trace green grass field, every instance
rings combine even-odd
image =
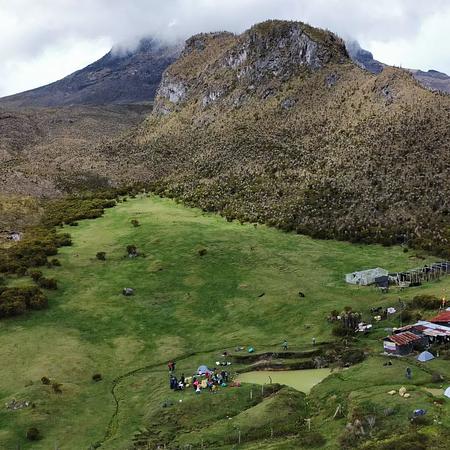
[[[49,309],[0,322],[0,449],[87,449],[96,442],[106,449],[131,449],[133,436],[161,416],[161,403],[165,400],[195,402],[186,412],[174,411],[172,415],[189,414],[199,430],[189,432],[181,419],[175,428],[163,432],[177,434],[178,443],[185,446],[211,442],[212,448],[232,447],[236,429],[223,420],[232,404],[242,405],[242,412],[232,419],[242,424],[242,448],[301,448],[301,442],[292,437],[265,433],[275,426],[268,420],[284,397],[294,398],[296,394],[281,392],[256,404],[247,404],[248,389],[220,391],[223,401],[203,409],[201,400],[192,393],[174,394],[168,389],[166,364],[169,359],[177,359],[179,372],[192,373],[200,363],[212,364],[226,348],[253,345],[258,352],[279,347],[285,338],[292,349],[308,349],[314,336],[318,343],[334,340],[326,318],[331,310],[349,306],[366,313],[374,305],[395,305],[400,293],[393,291],[383,296],[373,288],[361,288],[345,285],[344,274],[351,271],[379,266],[393,271],[423,265],[425,261],[412,258],[399,247],[361,246],[335,241],[319,241],[261,226],[227,222],[221,217],[186,208],[170,200],[144,196],[120,204],[98,219],[81,221],[78,227],[67,227],[74,245],[60,250],[61,267],[46,269],[46,274],[58,278],[59,290],[49,293]],[[311,402],[317,406],[314,419],[328,439],[325,448],[335,448],[336,433],[345,427],[345,419],[331,420],[337,404],[349,396],[351,406],[367,395],[380,404],[397,401],[384,393],[406,382],[403,375],[407,362],[397,361],[391,371],[383,371],[380,338],[386,334],[383,328],[398,324],[394,320],[380,325],[361,345],[375,354],[363,363],[328,378],[312,390]],[[413,387],[416,391],[392,423],[406,423],[406,409],[429,402],[430,395],[417,386],[433,386],[428,365],[426,370],[414,367]],[[450,290],[449,277],[400,294],[407,299],[420,292],[441,295]],[[13,399],[34,401],[36,407],[10,411],[3,404]],[[39,381],[43,375],[62,384],[62,394],[57,394]],[[42,440],[31,443],[25,439],[25,431],[33,425],[42,432]],[[130,259],[126,254],[126,245],[137,245],[142,256]],[[429,364],[444,373],[450,368],[450,362],[438,360]],[[135,296],[124,297],[121,290],[126,287],[135,288]],[[101,373],[104,379],[97,383],[91,380],[94,373]],[[106,261],[98,261],[95,256],[100,251],[106,252]],[[30,279],[15,279],[12,284],[29,284]],[[140,227],[131,226],[131,219],[139,220]],[[254,434],[266,439],[255,444]],[[199,256],[199,249],[207,249],[206,255]],[[250,428],[259,421],[261,428]]]

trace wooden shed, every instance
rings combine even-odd
[[[411,331],[406,331],[401,333],[395,334],[384,338],[383,346],[386,353],[400,355],[407,355],[411,353],[415,348],[420,348],[424,347],[427,343],[427,337],[412,333]]]

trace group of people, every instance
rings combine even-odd
[[[181,391],[186,389],[192,387],[196,393],[200,393],[202,389],[207,389],[212,392],[216,392],[219,386],[226,387],[230,378],[228,371],[215,369],[210,371],[206,371],[203,373],[199,373],[190,377],[185,377],[183,372],[178,380],[175,374],[175,363],[171,361],[168,365],[169,371],[169,385],[171,390]]]

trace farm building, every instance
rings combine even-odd
[[[392,332],[395,334],[401,333],[407,331],[427,338],[429,343],[445,343],[450,341],[450,327],[445,326],[436,324],[426,321],[418,321],[417,323],[410,325],[405,326],[401,328],[396,329]]]
[[[388,271],[384,269],[380,268],[376,268],[372,269],[354,272],[352,273],[346,274],[345,278],[347,283],[351,284],[360,285],[369,285],[374,284],[377,278],[382,277],[388,276]]]
[[[410,354],[414,349],[418,348],[422,348],[426,345],[428,340],[426,337],[415,334],[409,331],[405,331],[400,333],[389,336],[383,339],[383,345],[385,353],[400,355],[404,356]]]
[[[434,318],[430,319],[430,322],[440,325],[445,326],[450,326],[450,311],[446,310],[447,311],[443,311],[436,316]]]

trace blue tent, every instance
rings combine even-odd
[[[428,351],[424,351],[418,355],[417,360],[421,362],[426,362],[430,360],[434,359],[434,355],[432,354]]]
[[[198,367],[197,372],[199,375],[203,375],[212,372],[206,365],[202,365]]]

